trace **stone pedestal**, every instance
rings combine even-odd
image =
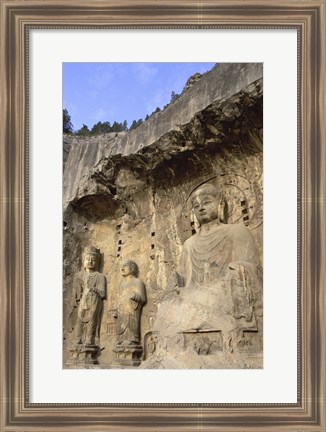
[[[131,367],[138,366],[142,363],[140,358],[143,350],[141,345],[127,345],[120,344],[122,345],[116,345],[116,346],[113,351],[116,353],[116,358],[114,364],[116,366],[127,366]]]
[[[93,345],[77,344],[74,348],[70,350],[71,354],[71,359],[66,363],[72,367],[80,368],[78,367],[89,367],[98,364],[97,358],[99,350],[99,346]]]

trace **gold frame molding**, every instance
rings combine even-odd
[[[0,0],[1,43],[0,48],[0,145],[0,206],[0,254],[1,264],[0,307],[1,315],[0,338],[0,426],[2,432],[45,431],[145,431],[240,431],[288,431],[321,432],[326,430],[325,297],[325,220],[326,187],[324,173],[326,168],[325,135],[326,110],[325,105],[326,0],[157,0],[23,0]],[[298,399],[296,404],[84,404],[29,404],[28,373],[28,237],[28,143],[29,135],[28,100],[28,41],[29,31],[36,28],[161,28],[234,28],[238,29],[255,28],[296,28],[298,33],[298,147],[299,151],[298,208],[299,241],[298,266],[298,325],[299,329],[298,376]]]

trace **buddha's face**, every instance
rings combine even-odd
[[[97,258],[95,254],[86,254],[84,258],[84,268],[87,270],[95,270],[97,263]]]
[[[201,225],[209,222],[213,220],[218,219],[219,213],[219,202],[217,198],[211,195],[207,194],[202,194],[198,193],[193,200],[193,209],[195,214],[198,221]]]

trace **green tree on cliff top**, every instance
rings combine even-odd
[[[73,133],[73,125],[71,121],[71,117],[69,114],[67,109],[63,109],[63,132],[66,133],[70,134]]]

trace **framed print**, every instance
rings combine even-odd
[[[325,128],[325,1],[251,2],[133,1],[1,1],[1,305],[1,431],[50,430],[164,431],[281,430],[325,431],[325,279],[324,210]],[[109,125],[98,100],[107,82],[126,85],[134,72],[144,85],[143,94],[119,93],[125,115],[130,104],[149,94],[152,76],[159,75],[159,67],[209,63],[210,68],[183,78],[181,88],[168,88],[171,96],[157,111],[149,104],[143,120],[130,127],[115,112]],[[75,134],[64,134],[64,151],[69,152],[62,177],[62,110],[74,120],[81,105],[89,105],[94,121],[93,132],[81,124]],[[85,85],[76,88],[80,64],[90,69],[83,76],[97,86],[91,95]],[[68,67],[74,67],[69,87],[74,91],[76,110],[67,98]],[[169,78],[166,68],[155,89]],[[97,131],[106,126],[105,137]],[[180,67],[171,74],[177,78]]]

